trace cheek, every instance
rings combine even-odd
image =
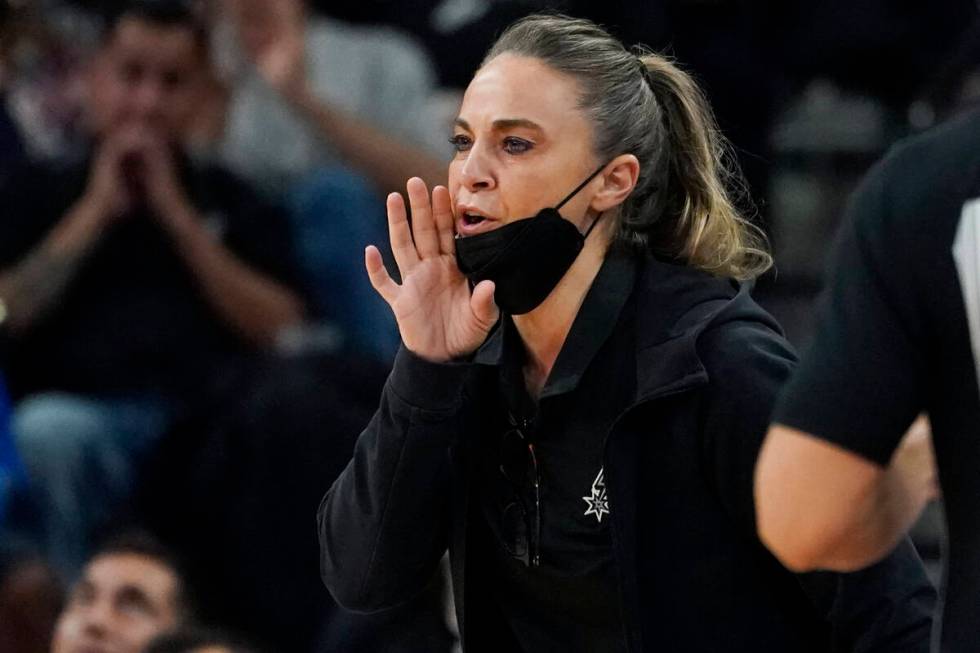
[[[81,620],[71,613],[66,613],[57,621],[52,639],[52,653],[60,653],[63,651],[69,651],[71,643],[77,640],[81,632]]]
[[[136,111],[136,88],[121,81],[115,83],[107,84],[105,88],[94,100],[98,111],[102,112],[105,121],[111,126],[121,122]]]
[[[501,207],[509,221],[535,216],[541,209],[546,208],[545,195],[542,191],[542,185],[535,183],[523,176],[517,175],[507,175],[500,178],[499,189],[499,200]]]
[[[155,637],[169,628],[169,624],[162,623],[156,620],[147,619],[131,620],[130,623],[121,626],[118,632],[121,640],[125,640],[130,650],[137,651],[141,650],[147,646]]]
[[[449,163],[448,170],[448,180],[447,187],[450,193],[452,203],[454,207],[461,184],[460,169],[460,162],[454,159]]]
[[[184,127],[190,123],[203,99],[202,95],[197,92],[196,88],[188,88],[173,91],[164,96],[164,100],[161,106],[162,111],[173,127]]]
[[[85,90],[86,111],[95,125],[101,127],[111,120],[112,115],[117,112],[115,106],[119,103],[118,94],[115,90],[116,85],[104,76],[98,76],[90,81]]]

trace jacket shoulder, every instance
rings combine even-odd
[[[785,337],[777,321],[755,301],[744,286],[736,296],[717,313],[706,325],[698,340],[697,346],[698,354],[709,376],[709,382],[721,380],[736,386],[741,382],[752,382],[752,377],[762,373],[785,380],[798,360],[795,350]]]

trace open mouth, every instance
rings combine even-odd
[[[465,225],[470,226],[474,226],[482,223],[486,221],[485,217],[477,214],[469,213],[464,213],[462,217]]]

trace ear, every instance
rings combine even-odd
[[[639,162],[636,156],[632,154],[624,154],[618,156],[608,163],[599,178],[603,183],[590,202],[590,208],[598,212],[606,212],[622,204],[634,189],[638,179],[640,168]]]

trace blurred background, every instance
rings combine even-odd
[[[269,651],[449,651],[454,642],[442,578],[416,603],[377,618],[340,612],[319,583],[313,518],[319,499],[348,459],[358,431],[368,421],[398,342],[393,322],[362,274],[363,245],[386,242],[383,196],[413,173],[438,182],[452,151],[447,141],[461,93],[496,34],[517,17],[548,8],[601,22],[628,44],[643,44],[672,55],[701,82],[746,174],[761,224],[771,239],[777,267],[757,284],[756,298],[778,318],[797,349],[807,345],[828,252],[849,194],[868,168],[894,141],[942,122],[980,102],[980,17],[976,0],[825,0],[817,2],[778,0],[309,0],[204,0],[182,3],[193,15],[201,44],[171,74],[145,103],[146,123],[166,122],[183,101],[188,108],[165,134],[182,152],[175,166],[202,216],[225,215],[215,228],[242,261],[275,279],[301,311],[265,342],[235,343],[234,354],[202,365],[190,338],[238,338],[211,318],[173,322],[182,337],[145,328],[150,317],[195,312],[165,265],[145,272],[140,292],[161,294],[153,310],[125,303],[125,265],[147,265],[130,240],[113,259],[119,266],[63,283],[38,320],[18,322],[0,272],[0,296],[9,307],[0,354],[7,383],[0,409],[0,651],[46,651],[68,587],[103,534],[133,524],[150,530],[184,559],[204,622],[230,629]],[[0,0],[0,241],[0,271],[15,279],[32,254],[45,251],[32,215],[51,212],[53,225],[87,186],[64,170],[86,171],[101,136],[94,109],[120,100],[94,93],[93,72],[123,2],[110,0]],[[163,415],[153,426],[139,425],[148,446],[125,453],[127,481],[104,491],[91,478],[104,478],[109,462],[59,448],[66,470],[38,469],[38,452],[72,433],[113,431],[85,417],[122,397]],[[118,344],[130,324],[158,357],[191,359],[176,378],[105,390],[105,378],[120,378],[112,367],[94,369],[85,379],[65,379],[58,361],[81,359],[79,338],[96,330]],[[942,536],[938,505],[916,526],[915,542],[936,578]],[[116,73],[130,96],[142,88],[135,69]],[[73,344],[71,356],[27,359],[26,352],[55,350]],[[165,67],[166,51],[138,52],[131,56]],[[281,244],[272,262],[253,252],[272,241]],[[82,411],[65,398],[98,399]],[[38,561],[51,572],[18,573]],[[193,95],[170,95],[182,84],[193,84]],[[112,317],[124,303],[129,323]]]

